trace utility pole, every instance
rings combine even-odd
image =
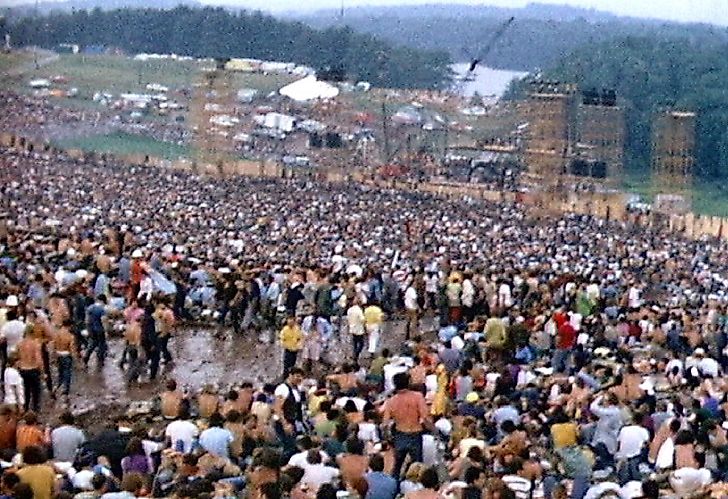
[[[37,54],[37,41],[38,43],[37,36],[35,42],[33,45],[33,57],[35,69],[39,69]],[[36,36],[38,33],[38,0],[35,0],[34,14],[36,25]]]
[[[389,138],[388,133],[388,121],[385,97],[382,101],[382,122],[384,145],[384,150],[385,162],[389,164],[390,158]]]

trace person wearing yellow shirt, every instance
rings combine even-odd
[[[287,320],[285,325],[280,332],[279,336],[280,342],[283,348],[283,374],[284,378],[288,376],[289,371],[295,366],[298,354],[303,346],[303,334],[299,325],[295,317],[291,316]]]
[[[552,440],[554,449],[558,449],[566,447],[571,447],[577,445],[578,433],[578,427],[567,415],[562,408],[558,408],[552,417],[553,423],[550,430]]]
[[[371,303],[364,309],[364,319],[365,327],[368,337],[368,353],[372,355],[376,352],[381,332],[381,328],[384,318],[384,313],[377,303]]]
[[[45,452],[40,446],[31,445],[23,450],[22,454],[24,466],[17,473],[21,482],[26,484],[32,489],[34,499],[51,499],[56,494],[56,474],[53,468],[46,464],[46,459]]]

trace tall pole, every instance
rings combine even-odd
[[[39,69],[37,54],[37,41],[38,43],[37,36],[35,42],[33,45],[33,57],[35,69]],[[36,23],[36,36],[38,33],[38,0],[35,0],[34,16]]]
[[[382,126],[383,128],[384,148],[385,162],[389,164],[390,158],[389,140],[388,131],[388,121],[386,105],[386,101],[384,99],[382,102],[382,118],[383,122]]]

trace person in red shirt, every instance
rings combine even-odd
[[[559,308],[553,315],[553,320],[558,330],[564,323],[569,322],[569,317],[564,308]]]
[[[137,297],[140,289],[140,284],[143,277],[143,273],[146,265],[142,258],[143,256],[142,251],[137,249],[132,253],[131,270],[130,282],[129,301],[132,299]]]
[[[556,343],[556,348],[552,360],[552,366],[555,372],[561,373],[567,370],[569,363],[571,354],[576,344],[577,332],[569,321],[565,321],[557,328]]]
[[[643,332],[637,320],[630,320],[628,327],[628,334],[632,342],[639,341],[642,333]]]

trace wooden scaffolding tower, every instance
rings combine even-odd
[[[194,153],[194,162],[193,166],[197,172],[206,171],[223,175],[223,164],[225,159],[230,157],[233,151],[232,130],[222,124],[225,120],[235,118],[235,94],[230,73],[224,69],[224,63],[217,62],[215,68],[206,68],[202,70],[194,86],[192,98],[190,104],[190,123],[192,130]]]
[[[666,110],[657,114],[653,122],[651,168],[653,189],[656,195],[654,205],[657,212],[668,214],[686,212],[691,209],[692,201],[692,183],[695,165],[695,142],[696,114],[688,111],[672,110]]]

